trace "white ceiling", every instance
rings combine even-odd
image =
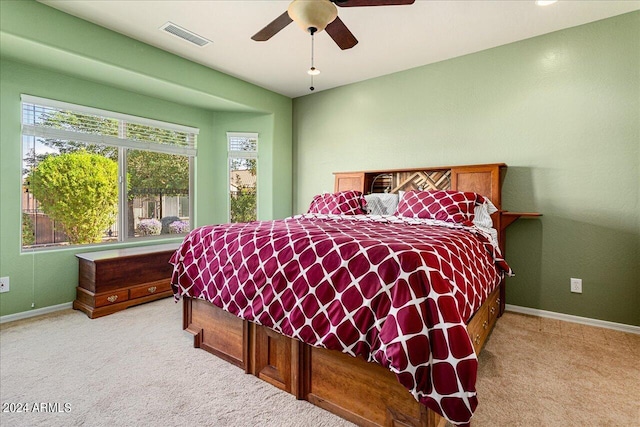
[[[479,51],[497,46],[640,9],[640,1],[576,1],[562,0],[550,6],[536,6],[533,0],[492,1],[478,0],[418,0],[411,6],[401,6],[337,8],[339,16],[360,42],[353,48],[342,52],[325,32],[315,34],[315,66],[323,72],[315,78],[314,87],[319,91]],[[310,66],[310,37],[293,22],[267,42],[254,42],[250,37],[287,9],[289,1],[257,0],[252,1],[192,0],[39,0],[43,3],[73,15],[201,64],[292,98],[309,94],[310,77],[305,72]],[[168,20],[214,42],[201,48],[158,29]]]

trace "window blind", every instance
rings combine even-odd
[[[27,95],[22,95],[22,131],[23,135],[52,139],[70,140],[92,144],[101,144],[126,148],[192,156],[197,155],[196,140],[200,129],[139,117]]]
[[[258,133],[227,132],[229,157],[253,158],[257,158],[258,150]]]

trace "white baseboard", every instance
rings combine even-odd
[[[2,316],[0,316],[0,324],[13,321],[25,319],[37,316],[72,308],[72,302],[57,305],[45,307],[13,314]]]
[[[636,334],[640,335],[640,326],[630,325],[588,318],[577,316],[554,312],[507,304],[506,303],[505,309],[512,312],[548,318],[598,327],[616,330],[628,333]]]
[[[505,309],[512,312],[542,317],[592,326],[606,328],[640,335],[640,327],[636,326],[571,315],[532,308],[506,304]],[[72,302],[61,304],[3,316],[0,316],[0,324],[13,321],[25,319],[54,312],[72,308]]]

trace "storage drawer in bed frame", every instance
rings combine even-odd
[[[194,346],[202,348],[300,399],[306,400],[359,425],[437,426],[445,420],[417,402],[399,382],[393,373],[379,365],[332,350],[316,348],[277,333],[268,328],[238,318],[203,300],[184,297],[183,328],[194,335]],[[469,323],[467,327],[477,353],[482,348],[495,324],[499,311],[500,303],[498,286]]]

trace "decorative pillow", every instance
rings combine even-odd
[[[491,214],[495,213],[498,209],[493,204],[490,200],[485,198],[484,203],[475,206],[473,224],[479,227],[488,229],[493,228],[493,223],[491,218]]]
[[[484,230],[488,234],[491,236],[491,240],[493,244],[497,247],[499,245],[498,240],[497,230],[493,226],[493,222],[491,216],[491,214],[498,211],[498,210],[489,199],[485,198],[485,202],[480,205],[476,205],[474,211],[474,215],[473,224],[480,229]]]
[[[476,193],[447,190],[429,191],[418,191],[412,190],[405,193],[396,210],[395,216],[431,219],[439,220],[466,225],[473,225],[474,213],[476,205],[482,205],[485,201],[484,197]]]
[[[329,214],[341,214],[350,215],[365,214],[364,207],[366,205],[366,201],[360,191],[347,190],[335,193],[327,193],[316,195],[311,202],[308,213]]]
[[[364,196],[367,203],[366,206],[367,213],[373,215],[393,215],[397,207],[399,198],[398,194],[390,193],[372,193]]]

